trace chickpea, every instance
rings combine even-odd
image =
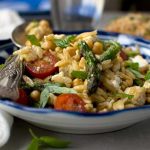
[[[50,41],[54,40],[54,35],[52,34],[48,34],[50,35],[44,36],[44,40],[46,41]]]
[[[76,86],[84,84],[82,83],[84,82],[80,79],[74,79],[73,82],[73,86]]]
[[[85,57],[82,57],[79,62],[79,66],[81,69],[85,69],[85,68],[86,64],[85,66],[86,62],[84,58]]]
[[[25,44],[27,46],[32,46],[31,42],[30,41],[26,41]]]
[[[49,27],[49,25],[48,21],[44,20],[41,20],[39,23],[39,25],[45,27]]]
[[[70,55],[70,56],[74,56],[76,53],[76,51],[74,47],[68,47],[66,48]]]
[[[40,92],[37,90],[33,90],[30,94],[31,98],[36,101],[38,101],[40,97]]]
[[[102,54],[103,52],[103,47],[102,43],[98,42],[95,42],[92,50],[94,54]]]
[[[55,48],[55,44],[52,42],[50,41],[46,41],[42,43],[41,47],[45,49],[46,50],[50,50],[48,49],[54,50]]]
[[[84,89],[84,85],[78,85],[73,87],[77,92],[82,93]]]

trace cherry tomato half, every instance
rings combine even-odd
[[[42,79],[45,78],[50,75],[57,71],[58,69],[59,68],[55,67],[55,65],[57,61],[56,57],[49,52],[46,52],[43,57],[42,59],[37,60],[33,62],[26,62],[25,65],[27,70],[31,75],[31,76]]]
[[[62,110],[71,111],[82,112],[86,112],[86,110],[84,106],[85,104],[83,101],[78,95],[74,94],[62,94],[58,96],[55,102],[54,107],[56,110]]]
[[[25,91],[26,90],[20,89],[19,90],[19,98],[15,101],[18,103],[24,105],[28,105],[29,99]]]

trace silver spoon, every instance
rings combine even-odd
[[[18,89],[18,85],[20,80],[22,76],[23,69],[23,65],[21,61],[20,60],[19,56],[15,55],[13,55],[9,57],[6,61],[4,65],[0,70],[0,98],[9,98],[13,100],[16,100],[19,96]]]
[[[29,22],[26,22],[18,26],[13,30],[11,38],[12,42],[18,47],[20,48],[26,45],[25,44],[25,43],[27,40],[25,32],[25,29]]]
[[[20,60],[19,56],[15,55],[11,55],[6,61],[4,65],[5,66],[0,69],[0,98],[7,98],[11,99],[15,101],[19,96],[18,85],[21,78],[22,77],[23,67],[22,61]],[[11,38],[14,44],[20,48],[20,47],[24,46],[26,40],[26,36],[24,30],[25,32],[25,27],[26,27],[28,23],[26,22],[18,26],[13,30],[12,34],[12,38]]]

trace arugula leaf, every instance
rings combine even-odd
[[[134,74],[136,78],[140,78],[143,79],[144,78],[144,74],[143,76],[139,71],[137,71],[131,68],[128,68],[128,70]]]
[[[29,40],[30,41],[32,45],[40,46],[40,42],[36,37],[35,35],[27,35],[27,40]]]
[[[54,42],[58,47],[65,48],[69,46],[71,42],[75,39],[76,36],[74,35],[70,35],[65,38],[63,39],[55,39]]]
[[[71,73],[71,75],[73,78],[77,78],[85,80],[86,78],[87,80],[87,72],[83,71],[77,71],[73,70]]]
[[[131,99],[135,96],[134,95],[130,95],[125,93],[119,93],[115,94],[115,97],[122,98],[126,98]]]
[[[125,66],[137,71],[139,70],[139,63],[136,62],[136,63],[129,61],[125,61]]]
[[[150,70],[146,73],[145,78],[145,80],[150,80]]]
[[[78,93],[72,88],[63,87],[55,86],[46,86],[45,88],[41,93],[40,97],[39,106],[40,108],[44,108],[48,102],[49,94],[50,93],[60,94],[63,93]]]
[[[37,137],[30,128],[29,131],[30,133],[33,138],[30,144],[31,145],[29,145],[27,150],[40,150],[38,149],[46,147],[49,148],[47,147],[52,148],[67,148],[69,146],[70,142],[68,141],[62,140],[58,138],[50,136],[45,136]]]

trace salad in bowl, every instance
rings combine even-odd
[[[134,123],[141,119],[134,117],[139,108],[147,107],[150,102],[150,79],[149,62],[141,54],[139,46],[126,45],[122,45],[118,42],[114,40],[104,40],[99,37],[99,32],[95,31],[90,31],[77,34],[71,34],[67,35],[63,34],[57,34],[51,33],[39,39],[34,35],[28,35],[28,40],[25,47],[13,52],[13,54],[6,60],[5,64],[1,66],[1,77],[0,94],[1,98],[11,99],[11,101],[1,99],[0,108],[6,110],[16,116],[24,119],[40,126],[43,126],[47,128],[53,127],[53,130],[75,133],[94,133],[117,129],[121,128]],[[121,119],[123,114],[125,117],[126,123],[121,124],[116,121]],[[112,114],[118,114],[114,118],[110,118]],[[129,121],[127,121],[128,112],[130,114]],[[112,125],[108,126],[108,122],[112,122]],[[92,130],[88,130],[90,126],[92,126]],[[129,110],[135,110],[134,112],[130,112]],[[146,116],[141,118],[143,119],[149,116]],[[75,130],[71,131],[73,127]],[[100,116],[101,118],[96,118]]]

